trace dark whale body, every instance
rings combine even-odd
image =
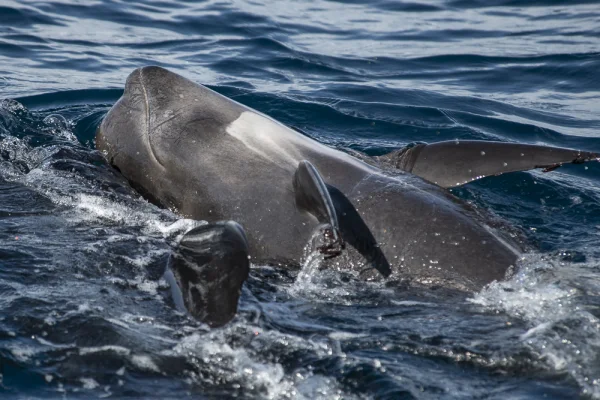
[[[255,263],[300,264],[306,244],[317,233],[340,246],[327,246],[330,266],[342,269],[352,268],[368,279],[382,276],[415,279],[423,283],[474,291],[495,280],[502,280],[513,271],[520,254],[520,244],[492,228],[486,221],[445,189],[485,176],[540,167],[553,168],[568,162],[580,162],[598,158],[598,154],[550,147],[492,142],[461,141],[420,145],[391,153],[372,163],[363,161],[310,139],[266,116],[163,68],[146,67],[135,70],[127,79],[124,94],[104,118],[96,137],[97,147],[144,196],[187,217],[208,221],[233,220],[245,228],[249,253]]]

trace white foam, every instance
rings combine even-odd
[[[91,378],[79,378],[79,380],[82,384],[83,388],[87,390],[92,390],[97,388],[101,385],[98,384],[98,382]]]
[[[125,256],[121,256],[125,261],[134,266],[142,270],[153,262],[161,257],[170,253],[170,249],[154,249],[146,251],[143,255],[137,255],[134,257]]]
[[[290,293],[297,294],[323,289],[320,281],[315,278],[318,274],[321,265],[324,259],[323,255],[317,251],[305,250],[306,256],[301,269],[296,278],[294,283],[290,289]]]
[[[159,324],[156,326],[152,323],[148,324],[144,323],[140,323],[135,319],[144,318],[141,316],[133,316],[130,314],[124,314],[118,318],[106,318],[106,321],[125,329],[137,335],[142,335],[148,338],[171,345],[177,343],[177,341],[164,337],[164,332],[160,332],[159,334],[154,334],[153,331],[157,329],[163,331],[169,329],[171,329]]]
[[[581,287],[587,286],[581,282],[586,281],[588,286],[594,284],[585,278],[587,272],[575,264],[560,263],[559,267],[545,260],[542,256],[530,254],[516,275],[508,281],[492,283],[469,300],[493,311],[502,312],[525,321],[527,328],[518,336],[523,345],[532,349],[536,352],[551,370],[568,372],[581,385],[583,394],[600,399],[600,369],[592,355],[600,352],[600,320],[580,305]]]
[[[33,348],[22,344],[18,345],[11,345],[6,346],[17,360],[23,362],[27,362],[38,352]]]
[[[425,306],[429,307],[433,306],[433,307],[437,306],[436,304],[427,302],[423,302],[406,300],[400,301],[392,299],[390,301],[393,305],[409,307],[418,306]]]
[[[135,279],[131,279],[126,282],[134,286],[139,290],[146,293],[151,295],[155,295],[158,293],[159,285],[159,281],[151,280],[147,279],[145,275],[138,275]]]
[[[287,290],[290,295],[295,296],[300,296],[315,301],[319,301],[332,302],[344,304],[351,304],[346,298],[353,292],[343,285],[329,285],[328,281],[333,275],[334,279],[338,278],[338,272],[320,268],[325,257],[317,250],[313,248],[314,236],[308,243],[304,251],[305,256],[302,267],[295,281]],[[319,231],[314,234],[319,235]]]
[[[130,329],[129,325],[126,323],[118,319],[114,318],[106,318],[107,321],[112,323],[123,328]]]
[[[131,353],[130,349],[121,346],[113,345],[104,345],[106,346],[92,347],[83,347],[79,349],[79,355],[86,355],[101,352],[112,352],[119,355],[123,355],[127,356]]]
[[[341,341],[359,338],[366,337],[369,335],[365,334],[359,334],[347,332],[337,331],[329,333],[329,337],[332,339]]]
[[[131,358],[131,362],[136,366],[141,369],[142,369],[158,373],[160,373],[160,369],[155,363],[150,356],[146,355],[133,355]]]
[[[206,224],[206,221],[199,221],[191,219],[182,218],[175,221],[175,222],[166,225],[163,221],[152,220],[148,222],[147,227],[162,234],[165,237],[170,237],[176,234],[178,235],[182,235],[186,232],[198,226]]]
[[[326,399],[333,398],[341,392],[335,380],[317,375],[309,371],[301,370],[286,374],[280,363],[258,361],[259,355],[265,347],[276,346],[284,346],[288,349],[309,349],[323,356],[332,354],[331,345],[319,343],[274,331],[264,331],[257,327],[252,329],[254,338],[249,347],[245,348],[232,347],[226,337],[229,332],[240,328],[232,324],[221,330],[214,330],[204,334],[195,333],[182,339],[180,343],[172,349],[175,354],[183,354],[197,357],[202,363],[204,368],[209,367],[211,374],[217,375],[219,380],[225,380],[231,385],[238,385],[243,388],[249,388],[260,393],[259,397],[269,399],[289,398],[302,399]]]
[[[78,182],[77,176],[60,171],[34,168],[23,179],[24,183],[31,188],[39,191],[56,204],[70,208],[71,212],[65,213],[64,218],[75,223],[85,222],[106,224],[108,222],[118,225],[135,226],[141,227],[142,234],[135,238],[143,243],[145,239],[142,235],[157,236],[163,239],[183,234],[190,229],[201,224],[206,223],[180,217],[167,210],[160,209],[141,198],[133,200],[128,196],[117,197],[117,200],[93,194],[87,193],[87,182]],[[131,235],[116,234],[109,237],[110,242],[132,239]],[[95,251],[97,246],[91,246],[90,250]]]

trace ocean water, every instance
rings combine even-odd
[[[600,166],[596,163],[567,166],[551,173],[532,171],[487,178],[453,190],[454,194],[522,231],[534,245],[515,277],[467,296],[436,290],[349,281],[307,262],[299,272],[254,265],[241,299],[239,316],[224,328],[212,330],[174,310],[161,274],[173,244],[196,223],[145,202],[94,150],[95,129],[121,92],[126,76],[139,65],[161,65],[259,110],[331,146],[379,155],[415,141],[478,139],[553,145],[600,151],[600,6],[594,1],[541,0],[441,1],[342,0],[338,1],[155,1],[1,0],[0,9],[0,399],[176,398],[363,399],[459,399],[600,398]]]

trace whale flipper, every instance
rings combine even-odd
[[[349,199],[338,189],[330,185],[326,185],[332,199],[335,208],[339,217],[340,229],[343,239],[358,251],[367,261],[374,268],[386,278],[392,273],[391,268],[389,263],[371,231]]]
[[[300,162],[294,176],[294,186],[297,207],[312,214],[322,223],[331,229],[330,236],[325,238],[325,245],[320,248],[323,253],[330,256],[336,256],[343,250],[346,241],[359,252],[373,268],[377,269],[385,278],[391,274],[391,268],[389,264],[372,233],[349,199],[336,187],[325,184],[318,170],[309,162],[304,160]],[[326,228],[325,235],[329,235]]]
[[[337,214],[327,187],[316,168],[309,161],[301,161],[294,175],[293,183],[295,194],[296,205],[299,209],[310,213],[317,218],[319,222],[326,225],[325,229],[322,229],[323,235],[323,245],[318,248],[325,255],[330,257],[338,255],[344,248],[344,242],[340,232],[340,228]]]
[[[458,140],[426,144],[422,143],[414,146],[401,149],[380,157],[381,162],[421,177],[444,188],[456,187],[484,177],[506,173],[541,168],[546,172],[553,170],[567,163],[582,163],[587,161],[600,159],[600,153],[586,152],[564,148],[545,146],[488,141],[469,141]]]
[[[232,319],[236,313],[242,285],[249,275],[248,245],[246,237],[241,226],[233,221],[208,224],[197,227],[186,233],[171,256],[165,277],[171,285],[175,304],[179,310],[183,307],[194,317],[212,327],[222,326]]]

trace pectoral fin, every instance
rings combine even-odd
[[[332,199],[335,208],[339,217],[340,229],[343,239],[360,253],[372,267],[376,269],[386,278],[391,274],[391,267],[372,233],[350,200],[338,189],[332,186],[328,185],[328,190]]]
[[[600,154],[563,148],[544,146],[487,141],[460,141],[456,140],[427,144],[418,144],[412,147],[395,151],[379,158],[381,162],[399,169],[412,173],[440,186],[447,188],[459,186],[484,177],[511,172],[542,168],[547,172],[557,168],[566,163],[582,163],[587,161],[600,159]]]
[[[171,257],[165,278],[171,285],[175,305],[180,309],[185,308],[191,315],[213,327],[222,326],[231,320],[236,314],[242,286],[249,274],[248,246],[243,229],[237,223],[230,221],[204,225],[193,229],[186,233]]]
[[[330,257],[338,255],[344,249],[344,242],[340,233],[339,223],[335,208],[326,185],[316,168],[309,161],[301,161],[295,173],[293,182],[295,194],[296,206],[300,209],[310,213],[317,218],[319,222],[326,226],[321,231],[323,236],[319,250],[325,255]]]
[[[330,185],[326,185],[317,169],[309,161],[301,161],[294,177],[294,185],[297,207],[314,215],[318,221],[326,225],[331,229],[330,236],[326,242],[327,246],[323,246],[320,250],[327,255],[334,256],[340,253],[346,242],[355,248],[367,261],[370,265],[376,269],[385,277],[391,275],[391,268],[389,264],[372,233],[349,199],[338,189]]]

